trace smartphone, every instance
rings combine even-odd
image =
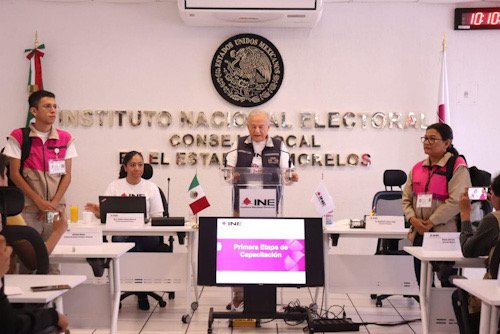
[[[61,284],[59,285],[53,285],[41,286],[37,286],[31,287],[31,290],[34,292],[49,291],[58,290],[62,290],[71,289],[71,287],[67,284]]]
[[[487,200],[488,190],[488,188],[486,187],[472,187],[468,188],[468,196],[470,200]]]
[[[59,212],[55,211],[46,211],[46,220],[47,224],[52,224],[54,220],[57,220],[59,216]]]

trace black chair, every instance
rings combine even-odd
[[[407,176],[405,172],[401,170],[386,170],[383,175],[383,179],[385,190],[375,193],[372,203],[373,212],[378,215],[397,216],[402,216],[404,215],[402,207],[402,186],[407,182]],[[399,249],[399,239],[379,239],[377,246],[376,255],[406,255],[407,253]],[[376,300],[376,307],[382,307],[382,301],[391,295],[380,295],[372,294],[371,298]]]
[[[143,238],[158,238],[157,245],[151,252],[173,252],[173,244],[174,240],[173,236],[170,236],[167,243],[164,242],[163,236],[159,237],[140,237]],[[145,292],[146,295],[151,297],[158,301],[159,306],[163,308],[167,305],[165,301],[161,296],[154,292]],[[153,167],[149,164],[144,164],[144,172],[142,178],[147,180],[152,178],[153,174]],[[167,217],[169,216],[168,207],[168,203],[166,198],[161,188],[158,186],[164,209],[163,216]],[[132,295],[136,295],[142,292],[134,292],[126,292],[121,294],[120,301]],[[126,173],[122,165],[119,175],[119,178],[126,178]],[[170,300],[175,299],[175,292],[170,291],[168,294],[168,299]],[[134,253],[134,248],[130,251]]]
[[[402,208],[402,185],[406,184],[407,176],[403,170],[385,170],[383,176],[383,182],[385,187],[385,191],[380,191],[375,194],[372,203],[373,212],[378,215],[399,216],[404,215]],[[379,239],[378,241],[376,254],[387,254],[393,251],[398,251],[399,243],[399,239]],[[396,186],[400,189],[393,190]]]
[[[49,264],[48,253],[44,241],[36,230],[28,226],[7,226],[6,221],[7,217],[17,215],[21,213],[24,207],[24,196],[20,189],[16,187],[0,187],[0,213],[2,216],[2,229],[1,234],[3,234],[8,244],[13,246],[16,251],[16,242],[25,241],[29,243],[31,247],[27,256],[23,257],[22,254],[18,254],[27,268],[34,271],[37,274],[47,274],[49,270]],[[24,248],[26,251],[26,243],[24,243]]]

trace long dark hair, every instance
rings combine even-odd
[[[432,129],[436,130],[441,136],[443,140],[448,140],[452,141],[453,139],[453,131],[450,126],[444,123],[435,123],[428,126],[426,130]],[[460,154],[451,142],[446,152],[449,152],[457,156]]]
[[[130,151],[124,155],[122,159],[122,163],[119,174],[119,178],[124,178],[128,175],[127,174],[124,167],[125,167],[132,158],[136,155],[138,155],[144,160],[143,156],[140,152],[136,151]]]

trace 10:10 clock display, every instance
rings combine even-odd
[[[500,7],[495,8],[459,8],[455,9],[455,30],[465,30],[496,29],[500,29]]]

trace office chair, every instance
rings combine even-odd
[[[150,252],[173,252],[173,244],[174,238],[170,235],[167,245],[164,241],[163,236],[159,237],[150,236],[144,238],[157,238],[158,240],[157,247]],[[146,295],[151,297],[158,301],[158,305],[162,308],[166,306],[166,302],[164,300],[161,296],[154,292],[145,292]],[[151,165],[146,163],[144,166],[144,172],[142,178],[148,180],[152,178],[153,174],[153,169]],[[158,186],[160,193],[164,210],[163,216],[169,217],[168,208],[168,203],[162,189]],[[120,301],[126,298],[131,295],[136,295],[140,292],[134,292],[133,291],[121,293]],[[122,165],[119,175],[119,178],[126,178],[126,173]],[[170,300],[175,298],[175,292],[168,291],[168,299]],[[133,248],[130,252],[134,252]]]
[[[380,191],[375,194],[372,203],[373,212],[378,215],[395,216],[400,216],[404,215],[402,208],[402,185],[406,183],[407,177],[406,173],[401,170],[385,170],[383,176],[383,182],[385,187],[385,191]],[[387,253],[393,251],[398,251],[398,247],[399,239],[378,239],[377,254]],[[399,187],[399,190],[394,190],[394,187]]]
[[[402,216],[404,215],[402,207],[402,186],[407,182],[407,176],[405,172],[401,170],[385,170],[383,176],[383,182],[385,187],[385,191],[380,191],[375,194],[372,203],[373,212],[378,215],[395,216]],[[377,246],[376,255],[403,255],[407,253],[399,249],[399,239],[379,239]],[[376,300],[376,307],[382,307],[382,301],[391,295],[380,295],[372,294],[371,298]],[[400,188],[395,190],[395,187]]]
[[[36,230],[28,226],[7,226],[6,221],[8,216],[15,216],[21,213],[24,207],[24,194],[16,187],[0,187],[0,213],[2,217],[2,230],[0,233],[3,234],[8,244],[12,246],[23,263],[28,269],[32,270],[37,274],[47,274],[49,270],[49,262],[47,249],[43,240]],[[23,240],[23,252],[19,252],[19,248],[15,245]],[[27,248],[28,243],[32,249]]]

